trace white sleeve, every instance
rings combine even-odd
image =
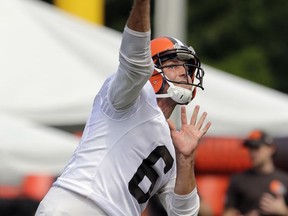
[[[195,187],[193,191],[190,193],[186,195],[178,195],[171,191],[171,186],[169,183],[168,188],[168,190],[164,189],[164,191],[160,192],[158,195],[161,202],[165,209],[166,209],[168,216],[197,216],[199,211],[200,205],[200,201],[199,196],[197,192],[197,188]]]
[[[136,100],[139,95],[142,88],[146,84],[150,77],[154,69],[153,60],[152,62],[150,47],[150,38],[151,32],[137,32],[130,29],[126,26],[123,33],[122,40],[120,48],[119,57],[119,63],[118,69],[116,75],[114,79],[111,83],[108,92],[110,100],[113,106],[117,110],[122,110],[127,108],[131,106]]]
[[[169,216],[195,216],[193,215],[197,216],[199,211],[200,205],[200,200],[197,191],[196,187],[190,194],[184,195],[178,195],[174,193],[173,197],[172,198],[171,209],[167,209],[168,213]]]

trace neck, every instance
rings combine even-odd
[[[174,101],[170,98],[157,98],[157,103],[160,108],[162,111],[166,119],[169,119],[173,111],[176,106],[177,105],[175,101]]]
[[[267,162],[257,167],[254,168],[256,172],[264,174],[268,174],[272,173],[275,169],[275,167],[272,161],[268,161],[270,162],[267,161]]]

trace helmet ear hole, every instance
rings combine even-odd
[[[155,93],[158,93],[162,87],[163,85],[163,78],[161,74],[155,70],[154,70],[153,74],[150,78],[150,80],[149,78],[151,84],[153,88]]]

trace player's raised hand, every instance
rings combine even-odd
[[[211,125],[211,122],[206,123],[204,127],[203,126],[205,120],[207,116],[207,112],[203,112],[199,120],[197,120],[200,107],[197,105],[194,109],[194,110],[189,123],[187,119],[186,108],[187,107],[183,106],[181,108],[181,123],[182,125],[179,131],[177,130],[176,129],[175,125],[170,119],[166,121],[168,122],[174,146],[176,150],[176,153],[179,153],[186,157],[193,156],[193,153],[199,143],[200,140],[209,129]]]

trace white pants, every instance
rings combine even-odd
[[[41,202],[36,212],[35,216],[85,216],[107,216],[95,203],[88,199],[82,196],[67,190],[53,186],[49,191]]]

